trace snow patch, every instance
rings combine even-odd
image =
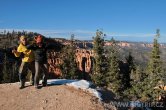
[[[92,86],[92,83],[85,80],[77,80],[79,81],[72,82],[67,84],[67,85],[72,86],[83,89],[87,89],[90,88],[91,84]]]
[[[91,93],[95,96],[101,101],[102,100],[101,96],[101,92],[100,94],[96,89],[91,88],[91,87],[93,83],[85,80],[75,80],[61,79],[52,79],[50,80],[47,81],[48,86],[49,84],[54,85],[63,85],[64,84],[68,86],[71,86],[77,89],[81,89],[89,92],[90,93]]]
[[[49,79],[48,81],[47,79],[47,84],[50,85],[64,85],[71,86],[77,89],[83,89],[81,90],[86,91],[90,93],[99,99],[99,101],[102,101],[102,96],[101,98],[102,94],[95,89],[91,87],[93,84],[94,83],[84,80],[75,80],[61,79]],[[30,84],[30,82],[26,82],[26,84]],[[40,85],[42,82],[42,80],[40,80]],[[16,84],[20,83],[18,82],[16,83],[14,84]]]

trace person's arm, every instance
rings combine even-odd
[[[12,54],[13,52],[15,56],[18,57],[19,57],[23,54],[27,53],[29,51],[24,45],[20,44],[17,49],[16,51],[16,48],[12,50]]]
[[[28,48],[26,49],[35,50],[35,48],[34,44],[29,45],[25,46]]]
[[[59,43],[53,43],[55,44],[51,43],[53,44],[47,44],[46,47],[47,49],[51,49],[60,50],[63,48],[63,45]]]
[[[32,51],[33,50],[29,50],[29,49],[25,51],[27,55],[30,55]]]
[[[56,45],[54,44],[46,44],[46,49],[55,49],[56,47]]]
[[[12,49],[12,53],[14,53],[15,57],[20,57],[21,53],[22,52],[18,52],[18,51],[14,49],[13,51]]]

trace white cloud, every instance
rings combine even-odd
[[[140,38],[145,37],[143,38],[148,37],[154,37],[155,35],[156,34],[146,33],[141,33],[129,34],[117,33],[119,34],[113,33],[112,34],[108,33],[109,34],[106,33],[107,36],[114,37],[139,37]]]
[[[93,36],[95,36],[95,31],[81,30],[82,29],[72,30],[53,30],[37,29],[5,29],[5,30],[9,31],[13,31],[13,30],[17,31],[21,31],[25,30],[23,31],[33,32],[37,32],[44,35],[48,37],[59,37],[70,38],[71,33],[72,34],[75,34],[75,38],[83,40],[84,39],[92,39]],[[112,37],[125,39],[126,38],[130,39],[131,37],[132,39],[135,38],[141,39],[146,38],[154,38],[155,34],[151,33],[135,33],[131,34],[127,33],[122,33],[108,32],[104,32],[106,35],[106,39],[110,39]],[[162,33],[164,34],[161,34],[161,39],[165,39],[166,38],[166,34]],[[4,29],[0,29],[0,32],[3,32],[4,30]]]

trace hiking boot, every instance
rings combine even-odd
[[[33,86],[36,88],[34,89],[39,89],[39,86],[37,85]]]
[[[42,81],[42,86],[45,87],[47,86],[47,83],[43,82]]]
[[[25,88],[26,87],[22,85],[18,88],[21,89]]]
[[[42,84],[43,87],[46,87],[48,85],[46,84]]]
[[[20,81],[20,85],[19,89],[21,89],[25,88],[25,81]]]
[[[30,86],[33,86],[34,84],[34,82],[30,82]]]

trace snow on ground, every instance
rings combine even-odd
[[[53,85],[62,85],[66,84],[64,85],[75,87],[77,89],[81,89],[89,92],[90,93],[91,93],[98,98],[99,98],[100,102],[102,100],[101,95],[96,89],[91,88],[92,84],[91,82],[84,80],[75,80],[61,79],[52,79],[47,81],[48,85],[50,84]]]
[[[101,93],[96,90],[96,89],[90,87],[94,84],[93,83],[85,80],[75,80],[61,79],[49,79],[48,81],[47,79],[47,84],[50,85],[64,85],[71,86],[77,89],[81,89],[90,93],[93,93],[91,94],[95,96],[100,100],[98,101],[102,101],[102,96],[101,98],[102,94]],[[42,82],[42,80],[40,80],[40,85]],[[29,84],[29,82],[25,82],[28,84]],[[19,83],[18,81],[17,83]]]

